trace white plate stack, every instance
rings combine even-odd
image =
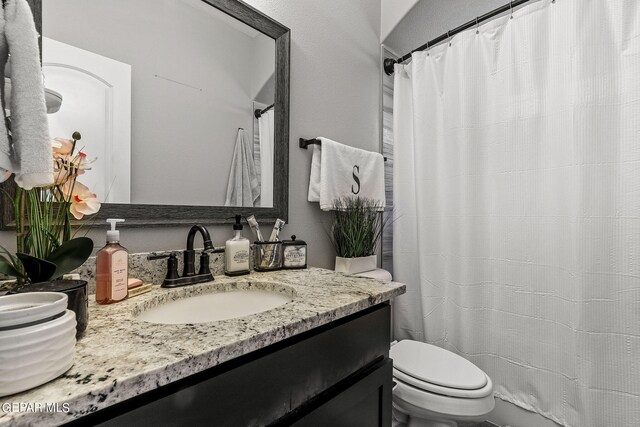
[[[0,297],[0,397],[31,389],[54,379],[66,372],[72,366],[76,340],[76,321],[74,312],[67,309],[67,294],[54,292],[34,292]]]

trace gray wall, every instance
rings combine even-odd
[[[381,0],[381,41],[387,38],[389,34],[396,26],[401,19],[405,16],[418,1],[419,0]]]
[[[252,71],[253,72],[252,83],[252,91],[251,95],[253,100],[266,103],[269,105],[274,103],[275,97],[275,45],[274,40],[266,36],[262,35],[255,38],[253,42],[253,51],[252,55],[254,64]]]
[[[325,231],[330,216],[320,211],[317,204],[306,202],[310,167],[311,152],[297,147],[297,138],[304,137],[325,136],[361,148],[374,151],[379,151],[379,118],[380,50],[379,46],[380,2],[370,0],[298,0],[294,1],[248,0],[249,4],[291,28],[291,99],[289,213],[290,224],[285,227],[284,236],[295,234],[309,244],[309,265],[332,268],[335,254]],[[132,252],[184,248],[188,227],[148,229],[124,229],[121,234],[122,244]],[[210,226],[215,245],[219,245],[232,235],[231,226]],[[14,247],[14,233],[4,231],[0,236],[0,244]],[[90,233],[99,249],[104,243],[104,231]]]
[[[379,152],[379,109],[380,51],[379,47],[380,3],[372,0],[299,0],[293,1],[247,0],[245,1],[291,29],[291,85],[289,211],[290,224],[284,230],[285,237],[294,234],[308,243],[310,265],[333,268],[335,253],[325,231],[331,215],[319,211],[318,204],[306,202],[311,158],[311,152],[297,147],[297,139],[324,136],[363,149]]]

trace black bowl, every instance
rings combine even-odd
[[[88,321],[88,304],[87,281],[81,280],[71,280],[63,279],[51,281],[26,284],[10,293],[46,292],[61,292],[67,294],[68,298],[67,308],[75,312],[77,324],[77,330],[76,337],[80,339],[87,327]]]

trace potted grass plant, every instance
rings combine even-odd
[[[330,236],[336,252],[335,271],[349,275],[376,269],[377,261],[376,250],[386,223],[381,213],[383,207],[375,200],[359,197],[344,197],[334,200],[332,208],[333,212],[333,220],[330,232]]]
[[[87,326],[88,316],[87,282],[83,280],[74,280],[62,279],[63,275],[72,271],[84,263],[92,253],[93,241],[85,236],[78,236],[82,230],[81,225],[72,229],[71,219],[80,220],[85,216],[97,213],[101,205],[93,192],[76,179],[90,169],[91,162],[77,144],[81,137],[80,132],[74,132],[72,139],[55,138],[52,142],[53,170],[54,177],[52,186],[24,189],[17,185],[14,195],[5,194],[14,207],[16,226],[16,250],[15,255],[0,245],[0,273],[17,279],[10,289],[11,293],[38,292],[62,292],[68,295],[68,308],[76,313],[76,323],[77,337],[81,336]]]
[[[71,218],[78,220],[99,210],[100,204],[95,195],[85,186],[76,179],[91,167],[85,153],[76,145],[81,136],[78,132],[74,132],[72,139],[55,138],[52,142],[52,151],[54,166],[54,184],[48,187],[39,187],[28,189],[17,187],[14,195],[4,194],[13,205],[16,221],[16,251],[15,255],[0,245],[0,273],[17,278],[18,285],[27,285],[56,279],[78,267],[91,255],[93,244],[90,238],[77,236],[81,228],[71,229]]]

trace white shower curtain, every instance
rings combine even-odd
[[[394,279],[407,283],[407,294],[397,299],[394,306],[395,339],[411,338],[433,343],[459,353],[479,366],[494,380],[496,396],[571,427],[640,426],[640,0],[543,0],[475,29],[457,35],[452,42],[415,54],[405,76],[396,64],[394,95],[395,160],[394,177]]]
[[[261,181],[260,206],[265,207],[273,207],[273,177],[274,171],[273,167],[274,161],[274,108],[262,113],[259,119],[259,134],[261,161],[261,171],[260,169]]]

